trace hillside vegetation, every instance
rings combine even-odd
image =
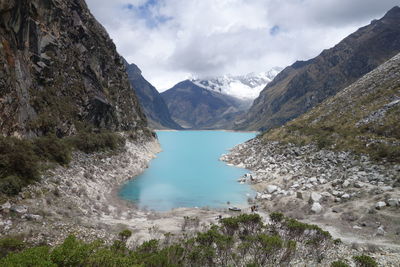
[[[384,159],[395,162],[400,162],[400,53],[382,65],[336,95],[321,104],[304,115],[286,124],[285,126],[268,131],[262,137],[263,141],[269,140],[280,141],[302,145],[314,142],[321,148],[350,151],[368,154],[376,159]]]

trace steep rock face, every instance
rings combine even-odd
[[[172,88],[160,94],[167,104],[169,110],[174,120],[178,122],[183,128],[198,129],[227,129],[234,117],[244,111],[243,102],[238,99],[202,88],[198,86],[189,80],[186,80],[177,84]]]
[[[83,128],[105,129],[114,131],[129,130],[145,127],[147,122],[129,82],[121,57],[117,54],[115,46],[103,27],[92,16],[83,0],[62,1],[58,0],[0,0],[0,131],[2,135],[37,136],[55,132],[58,136],[71,135]]]
[[[333,48],[324,51],[316,58],[306,61],[300,61],[284,69],[262,92],[244,118],[237,122],[235,128],[240,129],[257,129],[266,130],[282,124],[304,113],[328,97],[333,95],[392,57],[400,51],[400,7],[393,7],[382,19],[374,21],[369,25],[360,29],[346,38]]]
[[[148,120],[150,127],[156,129],[182,129],[171,117],[170,113],[166,104],[160,94],[155,87],[150,84],[142,75],[141,70],[134,64],[128,64],[127,62],[126,67],[130,83],[134,89],[145,114]]]

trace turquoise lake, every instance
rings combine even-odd
[[[255,133],[247,133],[216,131],[159,131],[157,134],[163,151],[157,155],[157,159],[151,160],[149,168],[145,172],[126,183],[119,192],[121,198],[134,202],[140,207],[158,211],[165,211],[180,207],[203,207],[220,208],[237,205],[237,206],[246,205],[248,197],[255,194],[248,184],[241,184],[236,181],[248,170],[229,166],[224,162],[219,161],[220,156],[236,145],[255,137]]]

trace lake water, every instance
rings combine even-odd
[[[235,205],[239,206],[247,204],[247,198],[255,194],[247,184],[238,184],[237,179],[248,171],[244,169],[229,166],[224,162],[219,161],[219,157],[234,146],[255,137],[255,133],[247,133],[216,131],[161,131],[157,133],[163,151],[157,155],[156,159],[152,160],[148,169],[142,174],[124,185],[119,193],[121,198],[135,202],[141,208],[146,208],[158,211],[164,211],[179,207],[207,207],[218,208],[227,207],[229,200],[231,206]]]

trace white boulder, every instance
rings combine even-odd
[[[322,212],[322,206],[317,202],[316,202],[312,204],[311,211],[317,214]]]
[[[266,191],[270,194],[271,194],[278,190],[278,186],[274,185],[269,185],[266,187]]]
[[[379,210],[380,209],[386,206],[386,203],[382,201],[380,201],[375,204],[375,208]]]

